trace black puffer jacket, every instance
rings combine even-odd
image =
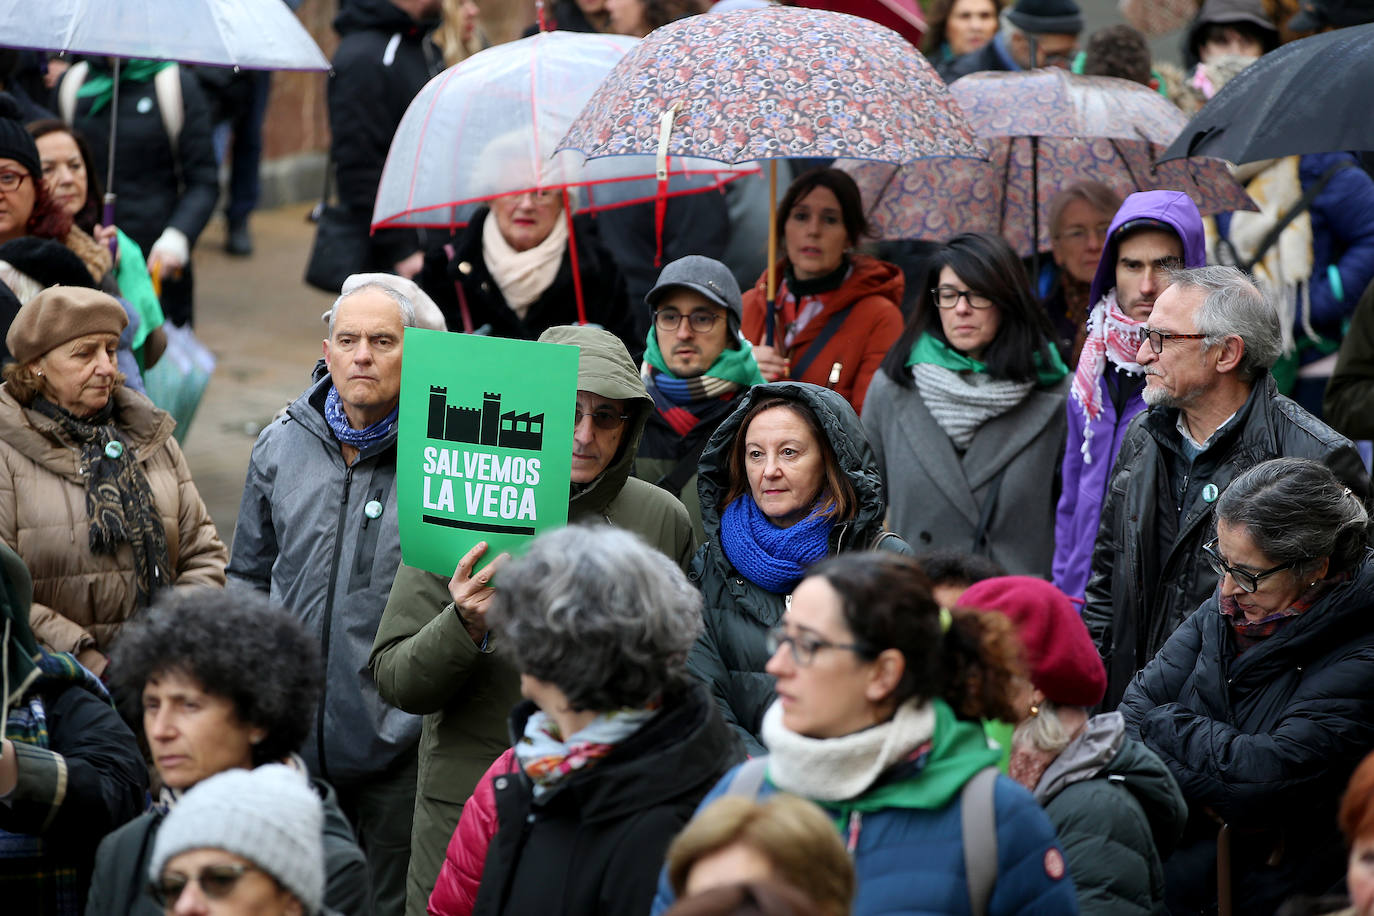
[[[423,270],[416,280],[443,312],[448,329],[461,332],[465,327],[455,283],[461,285],[474,330],[488,324],[494,337],[535,340],[549,327],[578,324],[578,317],[571,256],[567,248],[551,285],[529,306],[523,319],[510,308],[483,259],[482,233],[491,211],[483,206],[451,245],[428,252]],[[601,243],[594,219],[576,215],[573,225],[587,321],[602,327],[619,337],[634,359],[644,351],[645,337],[632,338],[634,322],[629,314],[624,283],[612,258]],[[446,249],[451,246],[453,253],[451,259]]]
[[[602,760],[572,776],[540,800],[534,798],[530,781],[520,769],[492,779],[499,826],[489,848],[473,916],[496,914],[601,914],[605,916],[640,916],[649,910],[668,844],[691,817],[698,803],[740,756],[739,749],[702,686],[692,685],[666,695],[661,711]],[[516,707],[511,716],[512,742],[518,741],[535,706],[527,701]]]
[[[1216,589],[1217,580],[1200,549],[1214,534],[1213,508],[1217,496],[1243,471],[1275,457],[1302,457],[1323,462],[1367,504],[1370,490],[1369,477],[1353,444],[1278,392],[1268,373],[1256,380],[1249,397],[1232,422],[1191,466],[1181,451],[1176,408],[1151,408],[1134,421],[1124,437],[1104,504],[1087,587],[1083,616],[1108,670],[1108,688],[1102,708],[1114,710],[1131,678],[1153,658],[1176,628]]]
[[[695,554],[689,575],[703,593],[705,627],[689,658],[689,668],[709,686],[727,722],[735,728],[750,756],[767,753],[759,739],[763,715],[776,696],[773,677],[763,671],[769,656],[765,644],[767,631],[778,624],[785,610],[786,596],[772,593],[744,577],[728,560],[720,544],[721,504],[729,490],[729,452],[745,415],[755,403],[780,395],[802,401],[816,414],[845,473],[857,492],[859,505],[855,519],[835,526],[830,535],[830,554],[870,548],[881,532],[887,506],[876,461],[857,415],[845,399],[834,391],[802,382],[780,382],[755,386],[737,402],[737,407],[712,436],[699,465],[698,488],[706,540]],[[910,554],[907,544],[894,536],[884,539],[883,548]]]
[[[369,224],[382,170],[396,129],[411,100],[431,77],[442,69],[442,56],[426,35],[438,21],[417,22],[390,0],[348,0],[332,24],[341,37],[333,62],[327,97],[331,138],[331,154],[340,202],[360,225]],[[395,263],[420,249],[420,237],[414,230],[392,229],[372,234],[370,263],[357,268],[391,270]]]
[[[1312,607],[1273,635],[1238,655],[1227,620],[1219,612],[1215,595],[1184,623],[1128,688],[1121,706],[1128,730],[1162,758],[1178,781],[1194,816],[1185,845],[1165,865],[1170,898],[1198,907],[1215,898],[1216,826],[1204,809],[1233,825],[1235,912],[1268,913],[1292,893],[1322,893],[1341,877],[1346,863],[1336,819],[1339,798],[1354,767],[1374,746],[1374,564],[1368,556],[1351,580],[1338,584]]]

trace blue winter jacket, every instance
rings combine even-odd
[[[1052,580],[1068,596],[1082,600],[1089,576],[1093,547],[1099,527],[1101,507],[1122,440],[1130,421],[1145,408],[1140,392],[1145,376],[1140,376],[1138,389],[1128,397],[1119,415],[1108,390],[1106,375],[1098,380],[1104,410],[1090,423],[1081,404],[1071,396],[1067,401],[1068,433],[1061,471],[1062,487],[1056,517]],[[1201,216],[1188,195],[1175,191],[1150,191],[1131,194],[1123,203],[1111,223],[1108,235],[1110,240],[1119,227],[1132,220],[1150,218],[1171,225],[1182,241],[1185,267],[1194,268],[1206,265],[1205,239]],[[1116,284],[1117,241],[1109,241],[1103,251],[1090,291],[1090,301],[1096,305]],[[1092,436],[1085,441],[1085,432],[1090,425]]]
[[[937,811],[891,807],[865,814],[849,814],[842,803],[822,804],[852,847],[857,887],[852,916],[962,916],[971,912],[964,864],[960,797],[956,794],[953,801]],[[989,916],[1017,916],[1078,914],[1077,896],[1048,816],[1023,787],[999,773],[994,790],[994,807],[997,825],[998,875],[988,907]],[[651,914],[659,916],[676,902],[664,869]],[[740,767],[729,771],[699,805],[698,813],[727,792]],[[757,796],[764,798],[780,790],[766,779]]]

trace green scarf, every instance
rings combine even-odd
[[[905,364],[909,367],[918,364],[932,364],[956,372],[987,373],[986,363],[964,355],[927,332],[919,337]],[[1041,350],[1032,355],[1037,369],[1036,384],[1041,387],[1053,386],[1070,373],[1056,347],[1047,344],[1050,360],[1047,368]]]
[[[94,98],[89,114],[95,115],[110,102],[113,96],[114,84],[112,71],[93,71],[77,92],[77,98]],[[158,72],[173,65],[173,61],[161,61],[138,59],[128,59],[120,63],[120,75],[121,83],[145,83],[154,78]]]
[[[734,383],[745,389],[765,382],[752,353],[752,347],[746,339],[739,338],[739,349],[727,347],[704,374],[709,377],[717,378]],[[651,325],[648,333],[645,360],[651,366],[672,379],[676,378],[667,367],[657,341],[655,330]]]
[[[931,702],[936,717],[931,746],[924,767],[913,777],[878,786],[856,799],[827,807],[843,809],[846,818],[851,811],[868,813],[889,808],[938,810],[949,804],[960,792],[967,781],[980,771],[999,762],[1000,752],[990,748],[982,729],[978,724],[960,721],[945,701],[936,699]]]

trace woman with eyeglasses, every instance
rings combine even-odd
[[[931,595],[930,582],[911,558],[883,552],[845,554],[816,565],[796,589],[786,612],[770,634],[767,673],[776,679],[777,700],[769,706],[762,726],[767,755],[728,772],[697,811],[724,795],[765,797],[781,791],[814,801],[828,814],[853,858],[857,888],[852,911],[855,916],[898,913],[949,914],[1077,913],[1075,891],[1049,820],[1029,792],[995,769],[1000,753],[987,745],[979,719],[1017,719],[1015,695],[1023,679],[1019,645],[1011,622],[1001,614],[940,608]],[[653,912],[664,911],[673,899],[665,870]]]
[[[853,251],[868,229],[860,190],[848,174],[835,169],[816,169],[802,173],[787,190],[777,208],[777,233],[785,254],[775,267],[777,281],[771,342],[768,334],[767,271],[743,297],[743,334],[753,344],[762,375],[771,381],[787,379],[812,383],[835,390],[860,413],[871,381],[886,352],[901,333],[904,277],[897,265]]]
[[[843,397],[831,390],[800,382],[776,382],[752,387],[710,438],[699,465],[699,493],[706,540],[693,559],[691,575],[703,592],[705,629],[688,662],[697,676],[710,685],[727,722],[734,727],[751,755],[763,752],[760,736],[764,713],[775,698],[773,679],[764,670],[770,654],[765,634],[781,620],[791,593],[811,565],[833,554],[879,547],[909,553],[905,542],[882,531],[886,505],[874,460],[858,417]]]
[[[1011,574],[1050,575],[1058,482],[1066,432],[1065,401],[1070,381],[1044,310],[1034,300],[1019,261],[1006,241],[992,234],[969,233],[956,236],[933,256],[928,289],[870,387],[863,420],[886,485],[889,503],[888,525],[919,552],[950,548],[987,557]]]
[[[166,819],[154,842],[148,872],[150,893],[166,916],[312,916],[334,912],[325,908],[325,853],[320,839],[324,816],[319,798],[302,774],[275,763],[252,770],[229,770],[210,777],[190,790]]]
[[[206,868],[235,861],[197,855],[181,863],[170,850],[185,838],[185,832],[208,816],[204,809],[180,812],[183,801],[196,797],[193,789],[221,774],[281,764],[324,813],[313,821],[313,855],[321,856],[322,885],[313,898],[347,914],[370,914],[371,889],[365,860],[331,786],[310,776],[296,751],[307,736],[320,688],[319,649],[294,618],[257,591],[200,589],[167,594],[148,614],[128,627],[114,657],[116,695],[126,704],[125,719],[139,721],[163,789],[145,813],[104,838],[98,850],[85,916],[154,916],[165,911],[155,887],[167,898],[165,913],[237,913],[259,911],[228,908],[218,898],[235,899],[235,880],[207,878]],[[253,841],[248,847],[221,847],[268,868],[304,869],[307,848],[272,849],[267,862],[255,857],[268,849]],[[200,823],[205,830],[229,830],[251,816],[273,817],[272,810],[254,811],[258,804],[245,795],[236,814],[222,813],[222,824]],[[187,882],[198,886],[190,895],[170,892]],[[252,782],[236,780],[233,784],[248,788]],[[298,911],[265,909],[265,913]]]
[[[1140,739],[1169,766],[1190,806],[1190,822],[1182,845],[1165,863],[1166,900],[1172,912],[1196,912],[1216,907],[1218,880],[1232,891],[1234,913],[1269,913],[1291,894],[1321,895],[1339,881],[1347,860],[1336,820],[1342,786],[1374,742],[1374,566],[1367,543],[1368,516],[1364,505],[1321,462],[1280,457],[1255,466],[1236,477],[1216,501],[1216,537],[1202,548],[1206,559],[1219,576],[1218,591],[1174,632],[1162,649],[1128,686],[1120,707],[1129,734]],[[1230,873],[1218,875],[1218,846],[1229,853]]]

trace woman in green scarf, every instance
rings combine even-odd
[[[1053,342],[1055,332],[1032,293],[1023,267],[1002,237],[971,232],[952,239],[932,257],[929,277],[918,307],[875,376],[864,405],[863,422],[885,480],[889,508],[888,525],[918,552],[951,549],[987,556],[1012,574],[1050,575],[1059,472],[1066,434],[1065,400],[1069,384],[1068,370]]]

